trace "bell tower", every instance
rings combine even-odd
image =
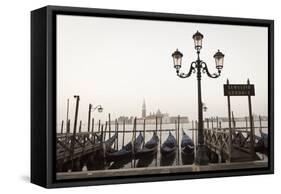
[[[142,109],[142,118],[145,118],[146,116],[146,107],[145,100],[143,100]]]

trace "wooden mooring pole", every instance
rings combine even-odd
[[[155,128],[156,132],[157,137],[158,135],[157,131],[158,127],[158,119],[156,115],[156,130]],[[155,164],[155,166],[157,166],[158,160],[158,150],[156,153]]]
[[[260,127],[259,130],[261,134],[262,131],[262,119],[260,115],[259,116],[259,123]]]
[[[133,133],[132,136],[132,150],[133,158],[133,162],[132,166],[135,168],[136,164],[135,153],[135,147],[136,133],[136,116],[134,119]]]
[[[179,151],[180,150],[179,139],[180,137],[179,136],[180,122],[180,115],[178,115],[178,119],[177,134],[177,164],[179,165],[180,158]]]
[[[75,114],[74,123],[73,134],[71,144],[71,154],[72,168],[73,170],[73,168],[74,162],[73,164],[74,150],[75,140],[76,136],[77,122],[78,117],[79,105],[80,98],[79,95],[75,95],[74,98],[76,98],[76,105]]]
[[[194,121],[192,119],[192,138],[193,144],[195,142],[194,135],[194,129],[195,131],[194,126]]]
[[[117,148],[118,140],[117,125],[117,119],[115,119],[114,127],[114,131],[116,135],[117,135],[115,140],[114,143],[114,149],[116,149]]]
[[[76,106],[75,113],[74,124],[73,133],[73,137],[77,136],[76,135],[77,123],[78,117],[79,105],[80,97],[77,95],[75,95],[74,98],[76,98]]]
[[[245,117],[246,129],[247,132],[248,130],[248,119],[249,118]]]
[[[219,120],[217,115],[216,119],[217,129],[219,129]]]
[[[82,124],[82,120],[80,120],[79,127],[79,133],[81,133]]]
[[[111,125],[109,121],[108,124],[108,140],[111,136],[111,126],[110,128]]]
[[[134,135],[134,140],[136,140],[136,136],[137,126],[137,118],[135,116],[135,122]]]
[[[61,134],[63,134],[63,130],[64,122],[62,119],[61,128]]]
[[[197,153],[198,139],[198,122],[196,119],[195,124],[195,143],[196,147],[195,145],[196,151],[195,149],[196,152],[194,153]]]
[[[125,136],[124,138],[125,134],[125,118],[123,121],[123,128],[122,141],[122,149],[124,146],[124,142]]]
[[[108,122],[106,120],[104,131],[104,137],[103,141],[105,142],[106,138],[107,128]]]
[[[102,143],[104,138],[104,130],[103,132],[104,125],[102,124],[100,129],[101,131],[101,139],[100,137],[101,141],[100,139],[101,142],[99,143]]]
[[[156,118],[155,123],[155,131],[157,136],[158,136],[157,132],[158,132],[157,128],[158,130],[158,119],[156,115],[156,117],[155,120]]]
[[[94,133],[95,135],[94,130],[94,118],[92,118],[92,123],[91,136],[91,140],[92,138],[94,145],[95,143],[95,137]]]
[[[116,120],[115,118],[114,125],[114,132],[116,135],[117,127]],[[115,138],[114,144],[114,146],[113,144],[115,151],[116,149],[116,140]]]
[[[68,119],[66,129],[66,133],[70,133],[70,119]]]
[[[119,122],[116,120],[117,127],[116,130],[117,135],[116,142],[116,148],[118,151],[119,145]]]
[[[229,153],[229,162],[231,162],[232,154],[231,156],[232,152],[232,137],[233,135],[231,123],[231,106],[230,99],[230,95],[227,95],[228,112],[229,130],[229,151],[228,149]],[[229,85],[229,81],[227,78],[227,85]]]
[[[236,127],[236,120],[235,122],[234,112],[232,110],[232,120],[234,131]]]
[[[111,136],[111,116],[109,112],[108,116],[108,120],[109,124],[108,128],[109,126],[109,139]]]
[[[160,146],[162,143],[162,117],[160,117]]]
[[[92,125],[91,132],[93,136],[94,130],[94,118],[92,118]]]
[[[143,124],[143,138],[144,136],[143,147],[145,145],[145,141],[146,139],[145,135],[146,123],[146,119],[144,117]]]
[[[254,143],[254,136],[255,138],[254,126],[252,112],[252,105],[251,100],[251,96],[249,93],[248,97],[249,113],[250,126],[251,132],[250,136],[251,138],[250,137],[251,151],[252,158],[253,160],[255,156]],[[250,87],[250,82],[248,78],[247,83]]]
[[[66,133],[69,133],[70,125],[68,125],[69,117],[69,99],[67,99],[67,111],[66,124]]]
[[[88,117],[88,132],[90,132],[91,120],[91,114],[92,104],[89,104]]]

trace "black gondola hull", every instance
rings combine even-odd
[[[133,150],[132,143],[133,142],[130,142],[120,150],[119,151],[110,149],[110,151],[106,152],[105,156],[107,161],[109,162],[113,161],[111,162],[122,160],[128,160],[133,158],[135,153],[139,151],[141,149],[142,141],[143,143],[143,138],[141,134],[140,133],[136,140],[134,144],[134,148]],[[133,152],[134,149],[134,153]]]
[[[181,142],[181,150],[182,162],[184,165],[187,164],[192,164],[194,161],[194,144],[191,138],[183,131],[183,134]]]
[[[156,154],[157,152],[157,146],[155,147],[150,149],[146,148],[144,148],[136,153],[135,156],[136,159],[140,159],[152,156]]]
[[[160,151],[161,152],[161,156],[165,157],[169,157],[174,154],[177,148],[177,145],[175,137],[169,132],[169,135],[165,141],[162,145]]]
[[[154,133],[151,139],[146,143],[145,144],[143,148],[135,153],[135,157],[136,159],[140,159],[148,157],[150,157],[156,154],[158,150],[158,145],[159,139],[156,133]]]
[[[162,156],[167,157],[169,157],[174,154],[176,150],[176,146],[172,147],[173,148],[166,146],[163,147],[162,146],[160,151]]]

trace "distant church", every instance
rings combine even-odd
[[[145,100],[144,98],[142,105],[141,118],[138,119],[141,121],[141,124],[145,118],[146,120],[146,122],[154,125],[156,117],[157,118],[162,118],[162,122],[165,123],[174,123],[178,118],[178,116],[172,116],[170,117],[168,113],[163,113],[158,109],[156,113],[155,112],[151,113],[151,111],[149,115],[148,116],[146,112],[147,112]],[[188,117],[186,116],[181,116],[180,120],[181,120],[182,123],[188,123],[189,121]]]

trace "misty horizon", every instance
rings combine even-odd
[[[268,116],[268,84],[267,27],[257,27],[224,25],[158,21],[120,19],[79,16],[68,16],[58,15],[57,20],[57,123],[66,119],[66,112],[67,98],[70,98],[70,106],[69,119],[74,120],[75,102],[73,95],[80,95],[80,103],[78,119],[86,123],[88,118],[88,107],[90,102],[94,106],[101,104],[105,110],[101,113],[97,111],[92,113],[92,117],[106,121],[110,112],[113,119],[123,116],[134,116],[141,117],[142,103],[145,98],[147,114],[155,112],[159,109],[162,113],[167,113],[171,116],[187,116],[191,120],[197,120],[198,103],[197,98],[197,83],[196,74],[192,74],[190,78],[182,79],[176,76],[171,55],[177,48],[183,53],[183,63],[181,71],[186,73],[191,62],[197,59],[192,36],[198,29],[204,35],[203,46],[200,56],[202,60],[206,62],[211,73],[216,73],[213,55],[219,48],[225,55],[224,67],[220,78],[214,79],[208,77],[202,73],[202,101],[208,106],[208,111],[203,113],[204,117],[227,117],[227,98],[223,94],[223,86],[228,78],[231,84],[246,84],[249,77],[251,84],[255,85],[256,96],[252,96],[252,104],[253,114]],[[231,97],[231,107],[235,117],[243,117],[248,115],[248,97]]]

